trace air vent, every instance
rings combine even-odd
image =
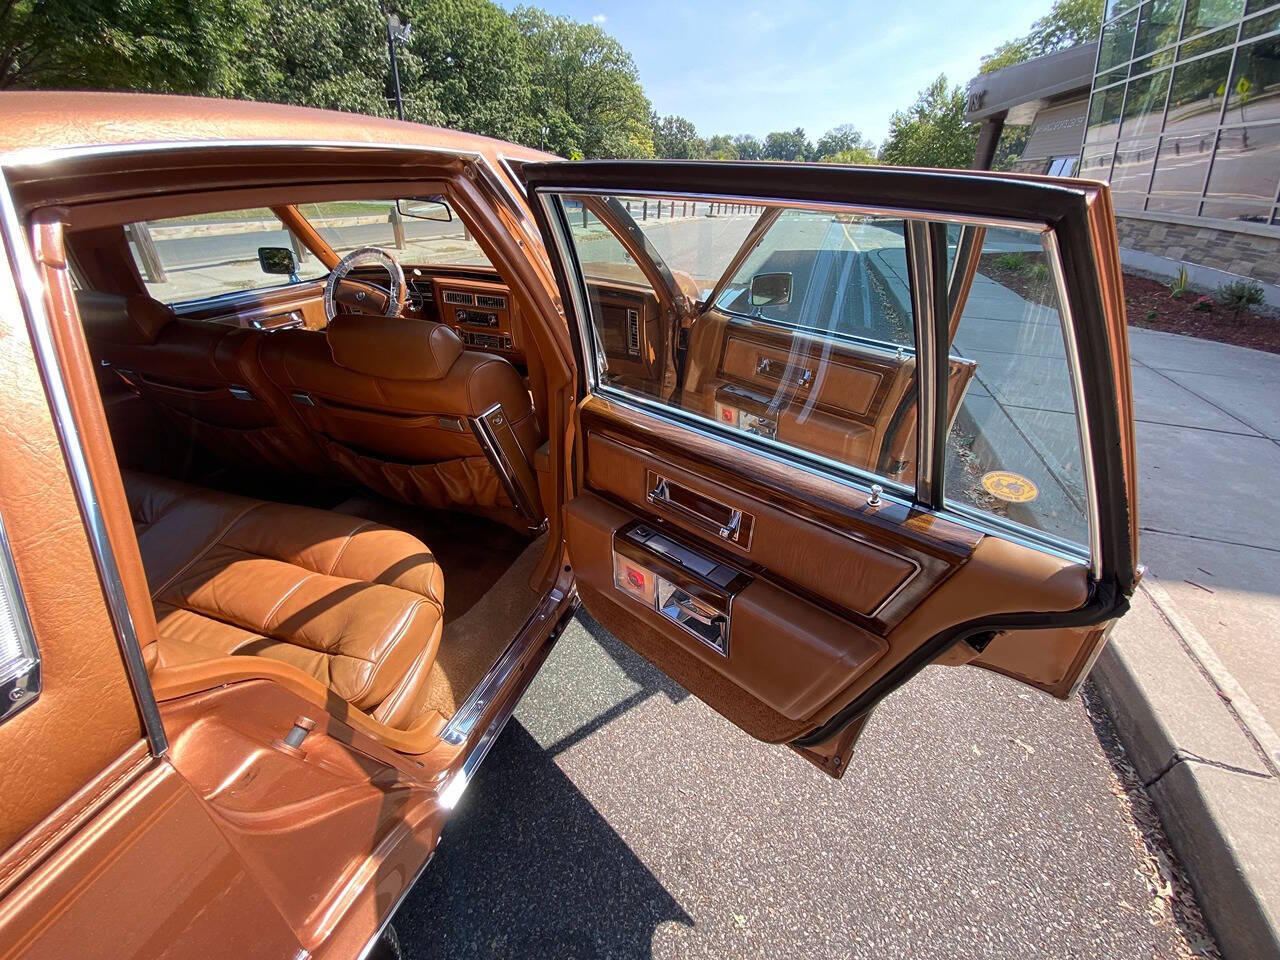
[[[627,344],[628,352],[632,354],[639,354],[640,348],[639,314],[637,310],[633,309],[626,310],[627,332]]]
[[[469,306],[475,305],[475,298],[472,294],[450,290],[446,290],[442,296],[445,303]]]
[[[476,295],[476,306],[502,310],[506,310],[506,299],[502,297],[496,296]]]

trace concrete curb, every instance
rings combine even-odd
[[[1202,908],[1226,960],[1280,957],[1280,783],[1274,767],[1231,705],[1233,700],[1213,682],[1158,601],[1164,592],[1140,590],[1134,595],[1132,612],[1120,623],[1091,676],[1160,817],[1173,847],[1186,868]]]

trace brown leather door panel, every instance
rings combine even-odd
[[[186,319],[214,321],[244,327],[267,329],[283,326],[301,325],[309,329],[322,329],[326,322],[323,304],[324,280],[317,280],[281,286],[265,290],[248,292],[210,302],[173,305],[179,317]]]

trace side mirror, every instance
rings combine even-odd
[[[451,210],[440,194],[426,197],[417,198],[397,199],[396,203],[397,209],[402,216],[419,219],[443,222],[451,222],[453,218]]]
[[[264,273],[292,276],[296,274],[297,267],[293,251],[287,247],[260,247],[257,251],[258,260],[260,267]]]
[[[792,290],[792,273],[766,273],[754,275],[750,281],[749,298],[751,307],[760,307],[782,305],[790,302]]]

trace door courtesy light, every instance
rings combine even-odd
[[[36,700],[41,690],[40,661],[24,600],[22,595],[2,518],[0,518],[0,723]]]

